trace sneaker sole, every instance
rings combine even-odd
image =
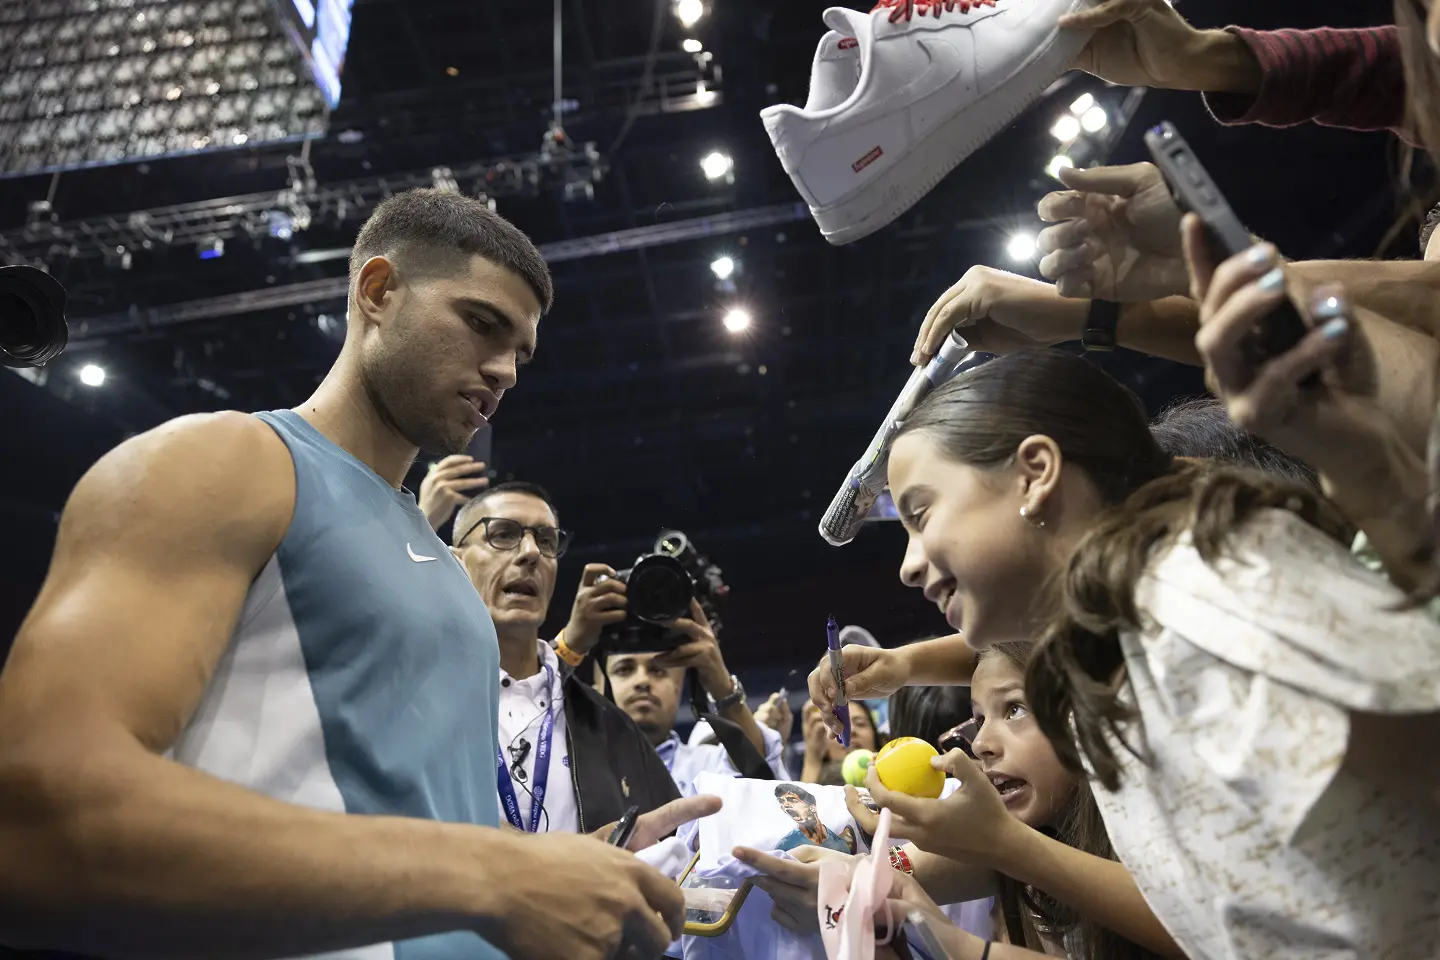
[[[826,240],[837,247],[859,240],[887,226],[930,192],[945,176],[1014,120],[1060,76],[1067,72],[1089,39],[1089,34],[1074,34],[1057,28],[1048,43],[1015,72],[1015,76],[1033,71],[1035,79],[1022,85],[1007,80],[998,90],[947,121],[935,134],[920,143],[886,172],[852,196],[831,206],[810,211]],[[983,109],[990,122],[977,127],[972,120],[976,112]],[[1093,0],[1075,0],[1068,13],[1093,5]]]

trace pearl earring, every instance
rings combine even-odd
[[[1032,518],[1028,506],[1022,506],[1019,511],[1020,517],[1026,520],[1037,528],[1043,528],[1045,525],[1045,520],[1038,518]]]

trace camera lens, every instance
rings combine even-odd
[[[27,300],[18,294],[0,291],[0,343],[6,351],[18,357],[31,354],[38,349],[41,339],[41,329],[35,310]]]
[[[40,366],[57,356],[65,347],[68,337],[64,314],[64,291],[60,284],[43,271],[27,266],[0,267],[0,363],[12,366]]]
[[[652,555],[638,562],[630,574],[627,589],[627,599],[630,610],[637,618],[653,623],[667,623],[687,614],[693,595],[693,583],[682,565],[671,557]]]

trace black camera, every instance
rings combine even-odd
[[[21,265],[0,267],[0,364],[12,367],[40,367],[61,354],[68,341],[68,331],[64,315],[65,293],[63,286],[46,272],[34,267]]]
[[[631,568],[618,571],[616,577],[627,584],[627,617],[621,623],[606,627],[601,631],[600,644],[606,654],[667,651],[688,641],[686,635],[665,625],[679,618],[689,616],[691,600],[697,598],[717,637],[722,627],[718,612],[718,601],[728,594],[730,588],[723,582],[721,569],[699,552],[684,532],[668,530],[661,533],[649,554],[641,556]]]

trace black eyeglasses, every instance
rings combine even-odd
[[[457,547],[463,546],[466,539],[478,527],[484,525],[485,542],[495,549],[509,551],[518,549],[527,531],[531,533],[541,554],[550,558],[560,558],[567,550],[571,537],[570,531],[547,525],[526,526],[508,518],[490,517],[481,517],[456,542]]]

